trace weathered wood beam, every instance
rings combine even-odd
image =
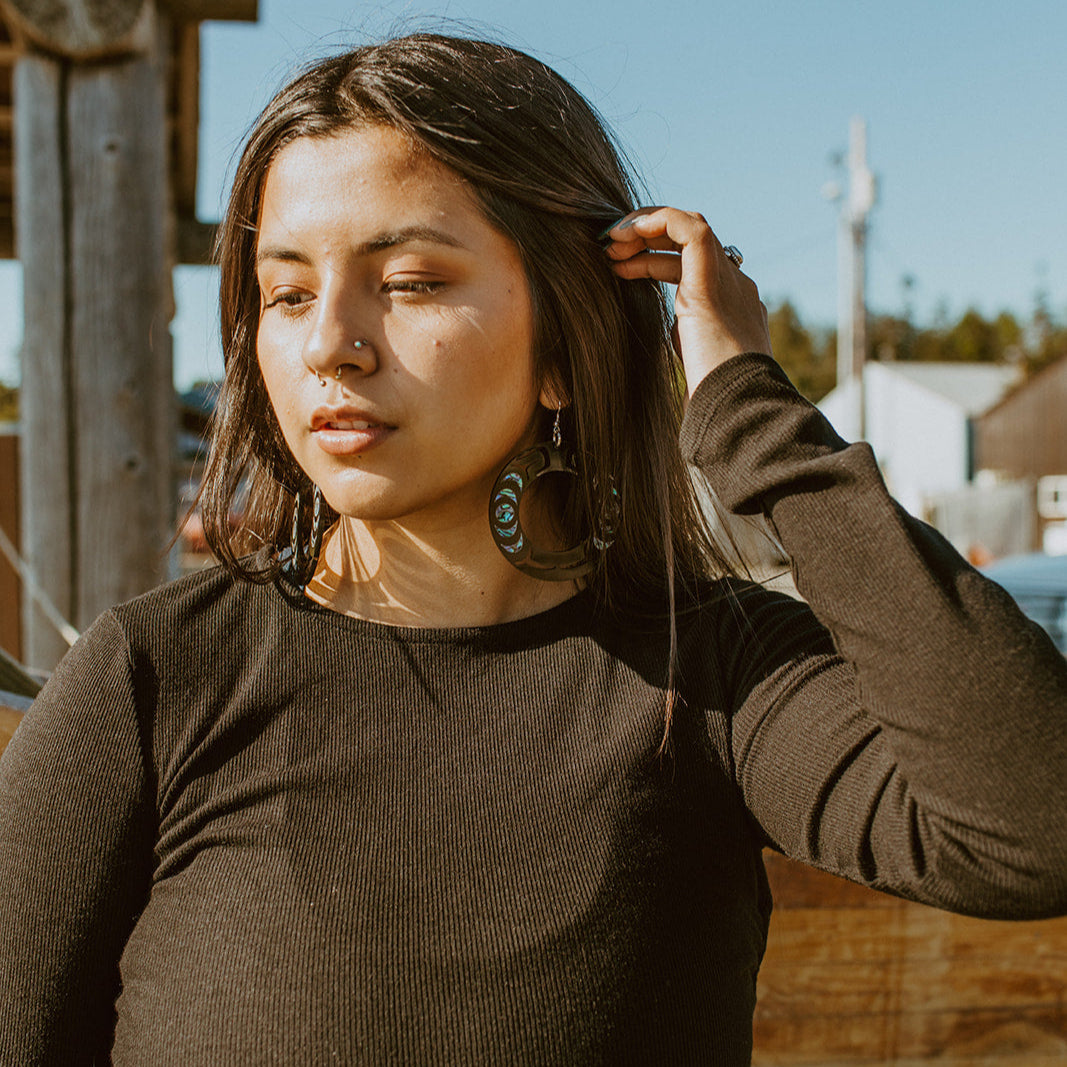
[[[19,252],[23,263],[25,322],[21,406],[24,440],[23,545],[38,579],[64,616],[82,629],[105,608],[151,587],[165,576],[165,554],[173,513],[173,449],[175,422],[169,325],[171,314],[165,89],[162,53],[156,32],[152,49],[108,62],[87,64],[28,53],[16,66],[18,101],[16,120]],[[48,669],[64,649],[52,627],[28,604],[25,629],[27,662]]]
[[[188,266],[207,266],[213,263],[213,251],[218,228],[216,223],[203,222],[194,218],[181,217],[176,220],[175,245],[175,260],[177,264]],[[0,260],[19,258],[13,219],[10,210],[6,214],[0,204]]]
[[[175,209],[179,217],[195,218],[198,152],[199,112],[199,68],[200,64],[199,25],[195,23],[177,23],[172,34],[171,54],[172,72],[170,80],[173,94],[172,104],[174,137],[171,169]]]
[[[109,0],[105,4],[95,0],[65,0],[61,3],[51,0],[0,0],[0,8],[11,27],[13,36],[22,36],[39,48],[64,57],[80,59],[107,57],[145,49],[155,26],[155,5],[149,0]]]
[[[198,21],[218,20],[223,21],[256,21],[258,17],[258,0],[160,0],[160,10],[177,20]]]
[[[72,401],[70,375],[71,339],[66,308],[70,282],[65,255],[68,214],[63,177],[67,168],[65,143],[66,81],[64,65],[44,56],[26,56],[15,67],[15,93],[23,104],[16,110],[17,178],[19,187],[34,194],[22,197],[17,207],[24,280],[24,336],[21,358],[24,369],[20,394],[22,525],[22,554],[39,584],[65,618],[72,618],[74,603],[74,513]],[[23,633],[25,661],[38,667],[51,667],[66,650],[65,642],[36,604],[24,598]]]
[[[213,261],[213,251],[218,228],[216,223],[206,223],[193,218],[178,218],[176,228],[177,262],[182,265],[203,266],[210,265]]]

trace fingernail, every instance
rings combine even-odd
[[[612,231],[617,228],[624,229],[632,225],[633,220],[624,221],[625,215],[611,224],[599,234],[597,240],[604,241]]]

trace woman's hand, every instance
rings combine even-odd
[[[606,250],[616,274],[625,279],[646,278],[677,285],[673,339],[685,367],[688,394],[692,393],[706,374],[731,357],[747,352],[771,353],[766,309],[760,300],[756,285],[725,255],[723,248],[705,219],[699,214],[668,207],[644,207],[624,217],[604,235],[611,240]]]

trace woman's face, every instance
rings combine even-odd
[[[262,302],[257,339],[259,366],[285,439],[297,461],[337,512],[370,521],[415,519],[455,525],[477,513],[483,520],[493,480],[509,456],[531,440],[541,392],[534,376],[532,303],[516,246],[488,223],[462,178],[420,152],[391,127],[357,128],[329,138],[300,138],[286,147],[273,162],[264,185],[257,243],[257,272]]]

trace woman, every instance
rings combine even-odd
[[[220,241],[225,384],[203,501],[206,530],[223,565],[108,612],[59,668],[3,759],[1,1046],[4,1062],[227,1063],[745,1063],[770,904],[760,851],[766,845],[868,885],[967,913],[1038,918],[1067,908],[1065,665],[1045,637],[931,531],[892,504],[866,446],[846,446],[773,364],[758,291],[701,217],[668,207],[634,210],[631,187],[599,122],[574,90],[538,62],[501,46],[424,34],[358,50],[313,66],[268,105],[245,147]],[[767,515],[790,554],[806,605],[725,576],[699,520],[685,459],[697,465],[732,512]],[[658,282],[677,286],[670,332]],[[244,526],[229,527],[233,499],[247,490]]]

